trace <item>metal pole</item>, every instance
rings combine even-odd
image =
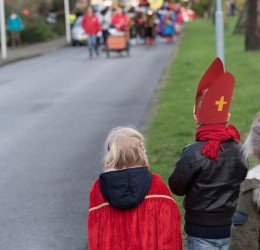
[[[5,15],[4,4],[3,0],[0,0],[0,17],[1,33],[1,44],[2,58],[5,59],[7,58],[7,53],[6,36],[6,32],[5,19]]]
[[[222,0],[216,0],[216,11],[215,15],[216,31],[216,54],[222,61],[224,65],[224,26],[223,17],[222,4]]]
[[[66,37],[67,43],[71,43],[71,31],[70,27],[69,14],[70,14],[69,7],[69,0],[64,0],[65,17],[65,21],[66,33]]]

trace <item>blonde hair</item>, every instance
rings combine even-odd
[[[136,166],[145,166],[149,168],[148,158],[145,151],[144,142],[144,138],[141,133],[132,128],[128,127],[118,127],[111,130],[108,135],[105,144],[105,155],[104,164],[103,168],[105,171],[112,168],[117,169],[121,169]]]
[[[250,155],[255,155],[259,160],[260,158],[260,112],[259,112],[256,117],[251,127],[251,129],[247,138],[244,144],[244,154],[247,159]]]

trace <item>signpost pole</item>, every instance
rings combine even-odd
[[[222,61],[224,65],[224,30],[222,4],[222,0],[216,0],[216,11],[215,15],[216,25],[216,54]]]
[[[66,37],[67,43],[71,43],[71,32],[70,25],[69,16],[70,12],[69,7],[69,0],[64,0],[64,5],[65,21],[66,33]]]
[[[5,0],[0,0],[0,17],[1,39],[1,46],[2,58],[5,59],[7,58],[7,53],[6,36],[6,31],[5,18],[4,1]]]

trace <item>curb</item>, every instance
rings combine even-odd
[[[64,39],[64,43],[58,44],[53,48],[47,49],[43,51],[39,52],[36,51],[35,54],[33,51],[31,54],[29,53],[26,55],[21,55],[16,57],[14,56],[13,58],[9,59],[7,58],[6,60],[0,59],[0,68],[9,64],[25,60],[41,56],[45,54],[51,53],[60,49],[67,47],[71,46],[70,45],[66,43],[65,38]],[[39,43],[38,46],[41,47],[42,45],[47,46],[45,45],[50,44],[50,48],[52,43],[53,44],[59,40],[57,39],[58,40],[53,40],[43,43]],[[22,51],[24,48],[25,50],[31,47],[36,47],[37,45],[37,43],[30,46],[31,45],[29,45],[23,48],[18,48],[18,50]],[[62,39],[64,38],[59,38]],[[14,53],[16,52],[11,52]]]

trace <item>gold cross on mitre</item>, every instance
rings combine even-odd
[[[215,105],[218,105],[218,111],[223,111],[223,106],[228,103],[224,100],[224,96],[221,96],[220,100],[215,102]]]

